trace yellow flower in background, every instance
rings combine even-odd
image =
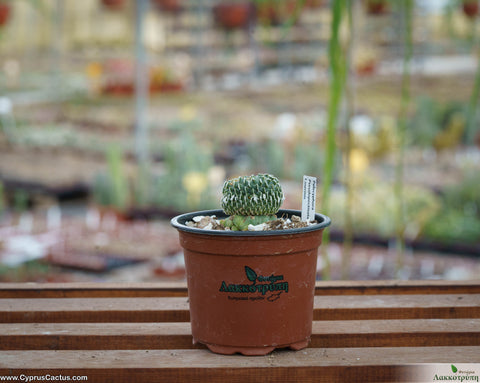
[[[102,74],[103,71],[102,66],[100,63],[96,62],[92,62],[88,64],[86,68],[86,73],[88,77],[94,79],[99,78]]]
[[[186,104],[185,106],[184,104],[180,110],[180,118],[184,121],[191,121],[197,118],[198,112],[198,111],[195,105],[190,104]]]
[[[187,200],[189,204],[193,205],[197,205],[200,201],[201,195],[203,191],[207,188],[208,184],[208,178],[206,174],[199,172],[189,172],[184,175],[182,180],[182,184],[187,192]]]
[[[350,153],[350,162],[349,160],[350,169],[355,173],[360,173],[365,171],[369,166],[369,159],[367,154],[364,150],[360,149],[352,149]]]

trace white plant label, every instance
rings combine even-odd
[[[305,222],[309,222],[315,220],[315,215],[316,193],[317,181],[316,177],[309,176],[303,175],[303,187],[302,206],[302,210],[301,219]]]

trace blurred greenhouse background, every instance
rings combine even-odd
[[[136,281],[183,280],[183,257],[176,232],[168,223],[178,213],[218,207],[223,180],[237,175],[267,172],[280,178],[286,197],[284,208],[301,209],[302,175],[318,177],[317,211],[330,215],[333,223],[324,238],[326,245],[319,256],[318,279],[480,279],[480,1],[474,0],[0,0],[0,281]]]

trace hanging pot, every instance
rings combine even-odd
[[[184,250],[193,341],[205,344],[211,351],[222,354],[264,355],[277,348],[289,347],[295,350],[307,347],[311,336],[318,247],[321,243],[323,229],[330,225],[330,218],[317,213],[315,219],[319,223],[303,228],[273,231],[247,232],[208,230],[190,227],[185,223],[200,215],[226,217],[222,210],[211,210],[180,215],[172,219],[171,223],[179,232],[180,242]],[[289,217],[302,213],[292,210],[279,210],[278,216]]]

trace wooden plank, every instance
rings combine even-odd
[[[108,297],[184,297],[188,296],[185,282],[126,283],[92,283],[87,283],[0,283],[0,298],[57,298]],[[317,281],[315,295],[381,295],[430,294],[480,294],[480,280],[472,281],[448,281],[429,280],[425,281]]]
[[[28,299],[0,299],[0,323],[51,322],[176,322],[189,321],[189,311],[187,298],[175,298],[50,298]],[[314,302],[314,320],[414,319],[447,318],[480,318],[480,294],[454,295],[442,294],[440,295],[383,295],[375,296],[371,295],[355,296],[316,296]]]
[[[0,375],[10,375],[17,376],[21,374],[35,376],[47,374],[69,376],[77,375],[88,376],[88,382],[152,382],[157,381],[180,382],[190,382],[207,381],[211,383],[228,381],[232,383],[249,381],[278,382],[296,381],[305,382],[357,381],[360,375],[364,382],[386,382],[404,380],[409,364],[420,363],[450,363],[454,360],[460,360],[464,363],[480,363],[480,347],[462,347],[346,348],[317,349],[313,348],[299,351],[278,351],[263,357],[250,357],[217,355],[205,350],[149,350],[55,351],[0,351]]]
[[[187,298],[163,298],[158,298],[50,298],[28,299],[0,299],[0,323],[17,323],[36,322],[40,323],[55,322],[182,322],[189,321],[189,310]]]
[[[91,350],[124,349],[185,349],[204,348],[200,345],[193,345],[189,322],[181,323],[101,323],[44,323],[0,324],[0,350]],[[405,320],[329,321],[314,322],[310,347],[315,348],[362,347],[408,347],[445,346],[473,346],[480,345],[480,319],[435,319],[431,320]]]
[[[95,350],[118,349],[185,349],[204,348],[200,345],[193,345],[190,323],[186,322],[178,323],[59,323],[42,323],[0,324],[0,350]]]
[[[453,294],[443,294],[439,295],[393,295],[333,296],[315,296],[314,307],[314,320],[348,320],[383,319],[407,319],[476,318],[480,318],[480,294],[457,295]]]
[[[83,298],[94,297],[98,298],[103,297],[113,298],[118,297],[184,297],[188,296],[186,282],[166,282],[144,283],[103,283],[85,282],[82,283],[0,283],[0,298]]]
[[[310,346],[315,348],[362,347],[416,347],[449,346],[480,346],[480,319],[409,319],[407,320],[370,320],[360,321],[356,320],[346,321],[317,321],[313,322],[312,336]]]
[[[402,295],[411,294],[415,295],[420,294],[480,294],[480,280],[460,281],[430,280],[409,281],[386,280],[382,281],[317,281],[315,295]]]

